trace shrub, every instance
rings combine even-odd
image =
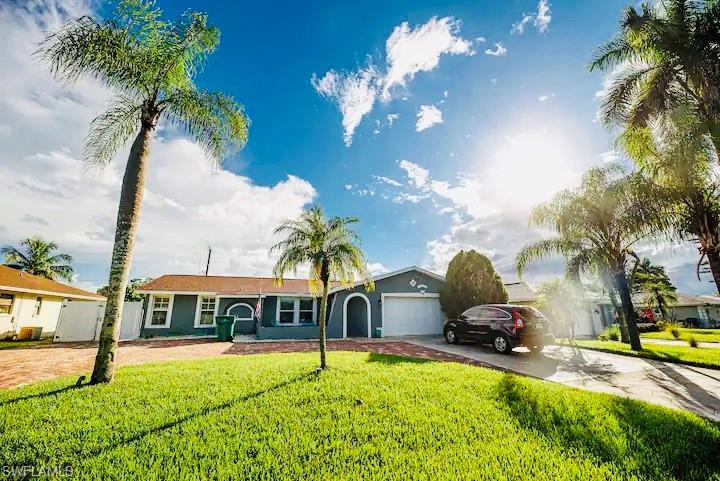
[[[507,303],[508,296],[501,278],[496,272],[489,258],[473,250],[468,251],[460,251],[449,264],[446,276],[446,282],[440,291],[440,304],[445,315],[449,318],[456,318],[468,308],[478,304],[499,303]]]
[[[666,331],[670,332],[675,339],[680,339],[680,329],[682,326],[678,323],[667,323],[665,327]]]
[[[697,339],[693,336],[692,335],[687,338],[687,342],[688,341],[690,347],[695,348],[699,347],[698,346],[698,342]]]
[[[604,329],[598,337],[600,340],[607,341],[616,341],[620,340],[621,334],[619,325],[614,324]]]

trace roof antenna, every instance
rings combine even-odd
[[[205,272],[205,276],[208,276],[209,270],[210,261],[212,252],[211,246],[209,246],[208,249],[208,254]]]

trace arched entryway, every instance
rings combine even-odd
[[[250,331],[254,332],[254,307],[246,303],[236,303],[229,306],[226,310],[225,314],[235,316],[234,330],[233,335],[246,334]]]
[[[371,308],[369,299],[363,293],[353,293],[346,297],[343,306],[343,337],[371,337]]]

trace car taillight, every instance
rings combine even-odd
[[[522,318],[516,309],[512,309],[512,314],[514,322],[514,328],[516,329],[520,329],[524,327],[524,323]]]

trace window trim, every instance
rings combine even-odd
[[[5,292],[0,293],[1,294],[7,296],[9,296],[10,300],[10,305],[9,312],[5,313],[0,313],[0,316],[5,316],[12,317],[15,306],[17,296],[14,294],[9,293]]]
[[[243,306],[249,308],[251,312],[251,317],[247,318],[236,317],[237,320],[255,320],[255,313],[256,309],[248,303],[242,302],[236,302],[226,308],[225,311],[226,315],[230,315],[230,311],[236,307]]]
[[[217,296],[213,295],[208,295],[198,294],[196,297],[196,303],[194,323],[194,328],[213,328],[217,327],[216,321],[216,317],[218,314],[219,300]],[[200,318],[202,303],[202,298],[210,298],[214,299],[213,320],[212,324],[200,324]]]
[[[37,296],[35,300],[35,304],[33,307],[33,313],[32,317],[39,317],[42,311],[43,301],[43,300],[42,296]]]
[[[310,296],[278,296],[276,303],[276,313],[274,325],[278,327],[289,327],[312,326],[318,326],[317,298]],[[294,304],[293,309],[293,323],[280,323],[280,307],[282,299],[287,300],[293,300]],[[312,314],[313,312],[313,321],[310,323],[304,323],[300,322],[300,299],[307,300],[312,299],[313,305]]]
[[[148,305],[146,314],[145,325],[144,327],[150,329],[158,329],[169,328],[171,324],[174,300],[174,294],[152,294],[148,296]],[[156,297],[169,297],[166,320],[165,324],[161,325],[154,325],[151,323],[154,305],[154,301]]]

